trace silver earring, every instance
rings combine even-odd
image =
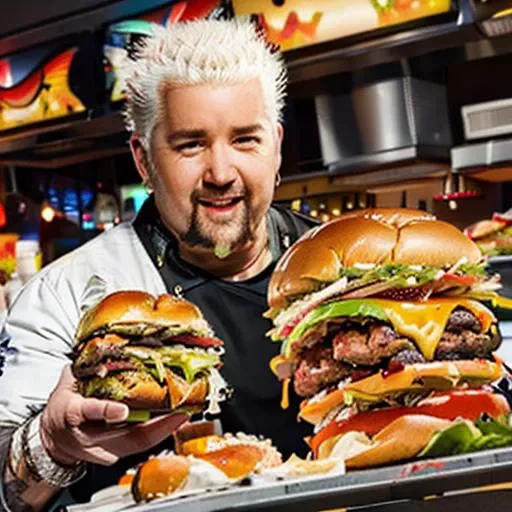
[[[150,194],[153,192],[153,189],[149,180],[147,181],[143,181],[143,185],[147,193]]]
[[[275,187],[279,187],[279,186],[281,182],[281,176],[279,172],[276,175],[275,183]]]

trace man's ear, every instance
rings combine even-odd
[[[130,148],[134,162],[138,172],[142,179],[143,183],[150,183],[150,174],[148,158],[147,152],[142,143],[141,139],[139,135],[135,133],[130,136],[129,142]]]
[[[281,123],[277,123],[276,130],[276,173],[278,173],[280,169],[282,161],[282,145],[284,130],[283,126]]]

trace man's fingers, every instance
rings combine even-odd
[[[189,419],[189,415],[180,414],[176,414],[156,417],[146,422],[122,427],[121,426],[93,425],[82,424],[78,427],[74,428],[74,434],[79,442],[83,446],[90,447],[120,438],[123,438],[134,432],[139,432],[138,436],[144,436],[143,432],[157,428],[154,426],[164,422],[166,431],[172,433],[182,424]]]
[[[128,417],[129,410],[127,406],[121,403],[93,398],[84,398],[78,395],[72,395],[68,402],[65,417],[66,424],[71,427],[79,427],[82,423],[90,421],[106,421],[110,422],[123,421]]]
[[[103,420],[109,422],[120,422],[127,419],[129,412],[128,406],[122,403],[113,401],[90,398],[83,400],[81,410],[84,421],[99,421]]]

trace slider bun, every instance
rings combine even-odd
[[[245,478],[255,471],[263,456],[262,452],[257,446],[251,445],[230,445],[215,451],[196,455],[196,457],[209,463],[216,467],[225,473],[228,478],[236,479]]]
[[[150,500],[161,496],[165,496],[178,491],[186,485],[193,465],[202,464],[207,467],[198,467],[203,472],[208,469],[207,463],[223,473],[227,478],[235,480],[243,479],[258,470],[262,461],[263,453],[256,445],[229,445],[214,451],[186,456],[182,455],[167,454],[151,458],[139,466],[132,482],[132,493],[136,501]]]
[[[260,439],[254,435],[242,433],[232,434],[228,433],[221,436],[212,434],[200,437],[191,438],[179,444],[179,453],[185,455],[192,455],[196,457],[201,458],[206,455],[215,453],[219,454],[226,453],[228,458],[238,458],[236,454],[239,452],[247,452],[247,457],[253,458],[257,459],[258,470],[274,467],[282,463],[282,457],[278,450],[273,446],[270,440],[266,439]]]
[[[443,267],[457,263],[464,256],[471,263],[477,263],[482,256],[478,247],[453,225],[438,220],[422,211],[401,209],[373,209],[352,212],[313,229],[306,233],[284,253],[277,265],[269,283],[268,300],[270,307],[284,308],[294,296],[310,293],[317,289],[320,282],[333,282],[338,278],[340,270],[345,267],[350,267],[357,263],[373,264],[397,263]]]
[[[142,291],[121,291],[109,295],[85,313],[81,319],[77,328],[75,338],[77,342],[92,336],[96,332],[116,325],[145,324],[167,327],[190,324],[199,320],[204,321],[201,311],[193,304],[188,301],[169,294],[162,294],[157,298],[152,295]]]
[[[168,495],[178,490],[184,485],[190,470],[190,463],[188,459],[184,457],[171,454],[152,458],[140,465],[132,482],[132,494],[137,502],[153,499],[161,495]]]

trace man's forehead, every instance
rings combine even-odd
[[[215,125],[233,129],[242,129],[250,126],[261,129],[267,128],[270,120],[268,109],[265,103],[261,89],[256,79],[251,83],[239,83],[223,85],[212,85],[208,84],[170,87],[166,90],[163,103],[165,121],[169,128],[175,128],[191,130],[206,129]]]

